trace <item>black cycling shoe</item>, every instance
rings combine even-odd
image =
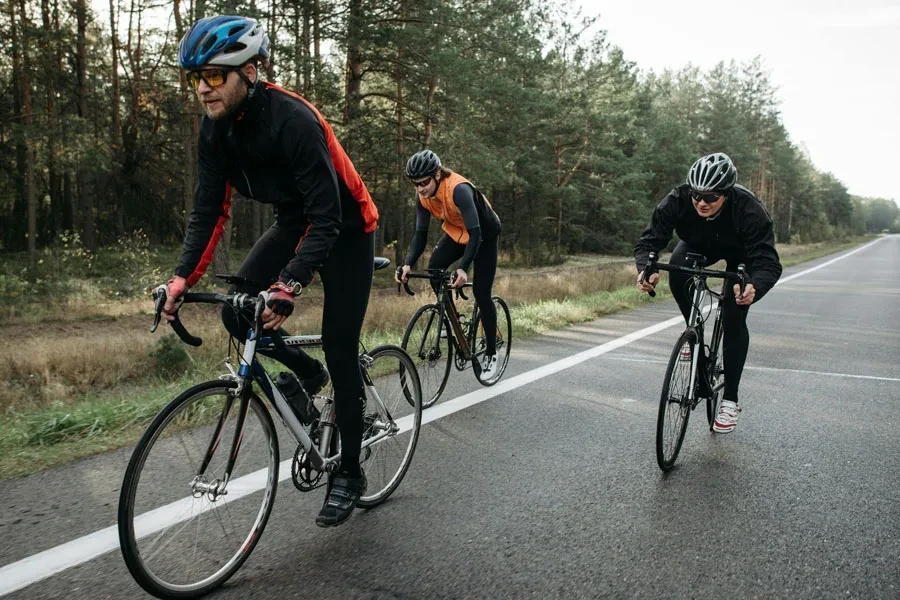
[[[302,386],[309,396],[312,396],[316,394],[329,382],[330,378],[329,374],[324,364],[320,361],[316,360],[318,371],[319,372],[309,377],[302,378],[301,381]]]
[[[349,518],[359,499],[365,492],[367,488],[367,482],[364,471],[361,470],[362,476],[358,478],[351,478],[341,474],[336,475],[330,485],[325,502],[316,520],[316,525],[320,527],[327,527],[339,525]]]

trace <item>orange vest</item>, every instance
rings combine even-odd
[[[454,242],[464,245],[468,243],[469,234],[465,227],[463,216],[453,200],[453,192],[456,186],[465,183],[472,185],[468,180],[452,171],[449,176],[443,176],[437,188],[435,196],[428,198],[419,197],[420,203],[435,217],[443,221],[442,228]],[[489,202],[485,199],[486,209],[493,210]]]

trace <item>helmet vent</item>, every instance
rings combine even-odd
[[[247,48],[247,45],[242,43],[236,43],[227,47],[222,53],[229,54],[236,53],[241,51]]]

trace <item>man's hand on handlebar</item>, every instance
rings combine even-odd
[[[653,291],[658,282],[660,277],[658,272],[652,273],[645,281],[644,277],[644,273],[643,271],[638,274],[637,283],[637,287],[641,292],[646,293]]]
[[[755,298],[755,287],[750,283],[746,283],[743,294],[741,293],[739,284],[734,284],[733,288],[736,300],[736,304],[743,306],[752,304]]]
[[[187,290],[186,280],[183,277],[175,276],[166,283],[166,299],[162,311],[167,321],[172,322],[176,319],[176,314],[181,303],[177,301]]]

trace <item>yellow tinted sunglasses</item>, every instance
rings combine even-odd
[[[194,89],[198,89],[201,79],[210,87],[217,87],[222,85],[226,82],[229,72],[233,69],[204,69],[200,70],[187,71],[186,76],[187,80]]]

